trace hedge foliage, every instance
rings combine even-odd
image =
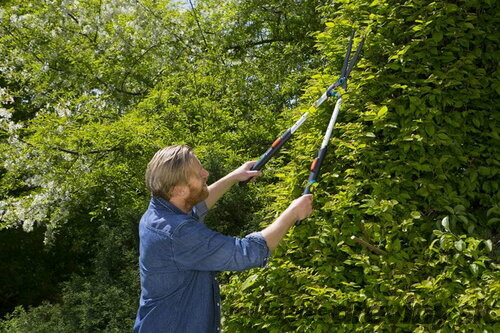
[[[322,72],[311,78],[302,105],[309,105],[329,83],[336,79],[350,30],[355,29],[366,38],[363,56],[352,76],[320,181],[315,191],[315,214],[295,230],[264,271],[235,275],[225,288],[228,331],[244,331],[240,327],[255,331],[285,332],[304,331],[324,332],[341,331],[422,331],[463,332],[487,330],[491,332],[500,315],[498,300],[500,296],[498,249],[493,252],[493,244],[498,244],[500,151],[498,96],[499,91],[497,5],[492,1],[404,1],[345,1],[321,8],[330,17],[325,30],[317,34],[318,48],[327,65]],[[267,188],[274,204],[268,210],[270,218],[299,192],[307,178],[306,160],[315,153],[312,147],[318,147],[333,107],[333,102],[316,111],[315,120],[300,132],[289,149],[290,163],[283,167],[279,182]],[[361,245],[362,241],[372,244],[372,248]]]

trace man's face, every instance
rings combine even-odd
[[[207,170],[204,169],[199,160],[195,158],[192,165],[193,173],[188,182],[189,194],[188,199],[187,197],[186,202],[193,206],[203,201],[208,197],[209,193],[208,188],[206,183],[209,174]]]

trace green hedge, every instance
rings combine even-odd
[[[493,331],[500,314],[499,303],[498,244],[500,154],[499,99],[498,5],[493,1],[374,1],[342,0],[323,8],[324,13],[333,16],[326,29],[317,35],[318,47],[328,67],[311,80],[303,104],[309,104],[337,77],[349,33],[353,29],[367,36],[362,59],[353,73],[323,169],[321,180],[315,190],[315,211],[312,217],[293,230],[289,238],[274,255],[268,268],[234,276],[224,290],[226,294],[225,324],[230,332],[260,331],[281,332],[386,331],[448,332]],[[291,162],[285,167],[278,183],[266,187],[275,202],[269,212],[280,211],[286,202],[298,195],[303,185],[297,179],[307,179],[307,159],[315,154],[333,106],[332,102],[314,113],[314,119],[306,130],[302,128],[289,151]]]

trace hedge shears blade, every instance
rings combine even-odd
[[[341,74],[337,81],[330,86],[328,88],[322,96],[318,100],[315,105],[316,109],[318,107],[325,101],[330,97],[335,96],[340,96],[335,90],[339,86],[346,90],[347,90],[347,81],[353,68],[357,61],[365,40],[363,37],[354,55],[351,60],[351,55],[352,47],[355,31],[352,31],[341,71]]]

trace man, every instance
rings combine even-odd
[[[146,184],[152,195],[150,204],[139,224],[141,292],[139,307],[133,332],[220,332],[220,294],[216,275],[216,271],[236,271],[265,266],[270,255],[295,221],[308,217],[312,211],[312,195],[305,195],[296,200],[269,226],[260,232],[250,234],[243,238],[225,236],[209,229],[201,222],[207,212],[232,185],[249,178],[261,176],[261,172],[249,170],[255,162],[247,162],[208,187],[206,183],[209,173],[203,168],[190,147],[180,145],[167,147],[158,151],[149,163],[146,172]]]

